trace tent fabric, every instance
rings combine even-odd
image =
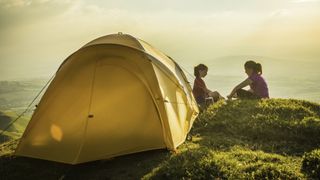
[[[186,78],[181,69],[172,59],[145,42],[126,34],[112,34],[94,40],[84,46],[70,56],[63,62],[39,103],[23,135],[15,152],[16,155],[36,158],[72,164],[76,164],[91,161],[109,158],[132,153],[163,148],[174,150],[185,140],[199,111]]]

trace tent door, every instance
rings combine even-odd
[[[127,59],[115,57],[108,57],[97,61],[97,65],[96,69],[89,115],[85,139],[79,159],[84,161],[89,158],[93,159],[141,151],[151,149],[155,149],[165,147],[163,139],[161,123],[153,101],[149,92],[145,86],[136,74],[131,68],[132,64],[126,63]]]

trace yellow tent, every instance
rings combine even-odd
[[[183,143],[198,113],[198,108],[193,96],[191,89],[184,74],[178,65],[172,59],[143,41],[126,34],[119,33],[101,37],[90,42],[67,58],[62,64],[57,72],[55,77],[44,94],[25,131],[16,150],[16,155],[43,159],[72,164],[76,164],[95,160],[104,159],[121,155],[155,149],[167,148],[173,150]]]

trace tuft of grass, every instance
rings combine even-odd
[[[7,142],[0,144],[0,156],[1,154],[0,158],[2,156],[6,156],[10,155],[8,156],[12,155],[12,154],[16,148],[19,140],[8,140]]]
[[[320,177],[320,149],[316,149],[311,152],[307,153],[303,156],[302,166],[301,170],[305,173],[306,173],[308,177],[312,178],[316,178],[315,179]]]

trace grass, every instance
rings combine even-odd
[[[0,145],[0,179],[18,179],[27,175],[33,179],[136,179],[265,179],[313,179],[320,178],[320,105],[306,101],[287,99],[270,99],[268,100],[238,100],[225,103],[221,101],[211,106],[196,119],[187,141],[174,152],[163,150],[152,151],[123,156],[108,160],[104,160],[72,166],[48,161],[20,157],[16,157],[11,154],[18,141],[11,141]]]
[[[320,149],[316,149],[309,153],[306,153],[303,158],[302,167],[302,171],[309,175],[310,178],[315,178],[315,179],[320,177]]]
[[[24,115],[8,128],[6,132],[5,130],[2,135],[0,137],[0,143],[2,143],[11,140],[18,139],[22,134],[27,125],[28,121],[29,121],[30,117],[29,115]],[[4,130],[11,122],[17,118],[17,114],[11,111],[5,110],[7,111],[0,110],[0,132],[1,134],[3,129]]]

